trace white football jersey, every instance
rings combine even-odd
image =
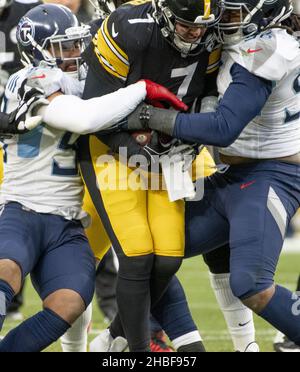
[[[26,207],[40,213],[47,213],[58,214],[70,219],[79,219],[83,216],[81,211],[83,192],[83,184],[78,169],[75,144],[78,136],[65,131],[55,129],[43,124],[32,131],[22,135],[17,135],[8,140],[4,140],[2,144],[4,156],[4,178],[0,193],[0,202],[5,203],[11,201],[19,202]],[[12,76],[7,84],[3,106],[4,111],[9,113],[18,106],[18,89],[32,68],[25,68]],[[74,84],[78,85],[78,81],[74,80]]]
[[[285,157],[300,152],[300,50],[297,41],[283,29],[271,29],[251,39],[226,48],[223,53],[223,64],[218,79],[218,87],[221,98],[232,81],[230,70],[234,62],[239,64],[255,75],[273,82],[274,88],[260,115],[251,121],[232,145],[227,148],[220,149],[221,153],[226,155],[262,159]]]

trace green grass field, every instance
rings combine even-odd
[[[225,323],[216,303],[213,292],[211,291],[206,267],[200,258],[190,260],[186,260],[181,270],[179,275],[187,294],[192,312],[195,320],[202,334],[208,351],[233,351],[232,344],[227,332]],[[300,270],[300,255],[292,254],[284,254],[281,258],[276,282],[294,290]],[[272,351],[272,342],[276,332],[266,323],[263,320],[256,318],[257,339],[260,345],[262,351]],[[40,310],[40,301],[28,281],[25,293],[25,305],[22,310],[25,317],[29,317]],[[93,324],[90,339],[94,338],[96,334],[107,326],[103,321],[102,316],[94,303],[94,309]],[[18,323],[7,320],[2,333],[3,335]],[[58,342],[50,347],[47,351],[62,351]]]

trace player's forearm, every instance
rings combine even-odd
[[[217,112],[211,112],[187,115],[178,114],[174,128],[173,136],[180,139],[210,145],[222,147],[226,147],[232,144],[238,137],[246,126],[258,115],[259,115],[271,92],[271,87],[270,83],[261,81],[255,77],[252,83],[248,80],[238,79],[230,85],[216,111]]]
[[[116,124],[131,113],[146,97],[146,87],[144,82],[139,82],[126,88],[124,88],[110,94],[101,97],[93,98],[89,100],[83,100],[77,97],[61,95],[53,100],[46,109],[43,114],[43,118],[45,123],[55,128],[68,131],[79,134],[85,134],[92,133],[107,129]]]
[[[141,108],[141,116],[147,119],[150,128],[170,135],[183,141],[194,142],[222,147],[227,147],[236,140],[246,125],[256,117],[261,111],[273,89],[271,83],[263,80],[247,72],[241,66],[237,66],[233,71],[233,76],[234,80],[227,90],[220,104],[215,112],[195,114],[177,114],[173,112],[164,112],[151,108],[146,116]]]

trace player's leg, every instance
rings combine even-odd
[[[2,208],[0,219],[0,233],[1,237],[0,246],[0,330],[1,330],[8,308],[15,294],[19,292],[23,281],[26,275],[30,272],[38,257],[40,241],[39,238],[40,233],[39,228],[39,222],[34,214],[24,210],[20,204],[16,203],[8,203]]]
[[[115,263],[114,255],[112,249],[110,249],[99,264],[96,273],[96,298],[98,306],[104,316],[104,321],[108,323],[113,320],[117,313],[116,289],[117,281],[117,271]]]
[[[91,247],[96,259],[100,261],[107,251],[111,244],[100,219],[92,203],[88,190],[85,190],[83,209],[91,216],[91,222],[89,226],[85,231]],[[83,352],[87,351],[87,343],[88,329],[92,319],[92,305],[90,305],[65,334],[61,337],[61,345],[64,352]]]
[[[175,349],[179,352],[201,352],[205,351],[201,336],[191,314],[183,288],[176,276],[174,276],[163,296],[157,304],[152,310],[152,314],[166,333],[171,341]]]
[[[222,245],[229,240],[229,225],[227,221],[209,202],[213,197],[214,191],[210,184],[210,181],[206,181],[205,196],[203,200],[198,202],[190,202],[186,203],[185,223],[186,237],[186,256],[189,257],[201,254],[205,251],[209,251],[214,248]],[[152,311],[154,315],[168,335],[174,342],[174,346],[181,351],[202,351],[204,350],[199,333],[191,316],[183,289],[178,280],[175,277],[171,282],[167,290],[159,302]]]
[[[297,345],[293,342],[288,339],[283,333],[279,332],[278,332],[275,338],[273,346],[274,346],[274,350],[281,353],[284,352],[300,352],[300,346]],[[300,294],[300,277],[299,277],[297,286],[296,291],[296,293]]]
[[[147,215],[147,203],[146,192],[142,190],[134,190],[128,186],[128,180],[133,171],[117,161],[112,164],[107,164],[107,158],[99,158],[99,154],[107,154],[108,148],[92,136],[91,141],[95,141],[101,147],[94,151],[97,156],[93,163],[93,153],[89,159],[81,163],[82,173],[95,207],[101,218],[119,259],[119,268],[117,290],[117,298],[120,317],[113,321],[110,329],[113,336],[119,336],[123,326],[131,351],[142,351],[149,350],[150,340],[149,318],[150,312],[150,298],[149,283],[153,261],[153,245],[151,233],[149,229]],[[91,147],[93,152],[93,143]]]
[[[60,339],[63,352],[87,352],[88,346],[88,329],[91,324],[92,316],[92,302],[87,308],[72,325],[66,333]]]
[[[44,310],[24,322],[8,334],[0,344],[0,351],[17,351],[34,352],[43,350],[64,334],[89,305],[92,299],[94,290],[95,260],[80,222],[68,221],[58,216],[42,215],[44,228],[43,235],[44,239],[43,244],[45,248],[43,254],[32,272],[32,281],[35,288],[42,299]]]
[[[233,295],[230,285],[230,249],[229,244],[223,247],[204,255],[204,262],[208,265],[210,272],[210,281],[218,303],[223,314],[236,351],[243,352],[247,351],[250,352],[259,351],[259,348],[255,340],[255,329],[252,311],[243,304],[238,298]]]
[[[180,268],[184,254],[185,227],[184,226],[184,201],[179,201],[172,203],[170,202],[166,191],[156,191],[148,190],[148,219],[153,241],[155,255],[153,265],[150,284],[151,296],[151,307],[153,308],[162,296],[172,278]]]
[[[299,178],[299,166],[276,162],[267,162],[247,167],[244,171],[239,167],[231,169],[233,176],[243,184],[255,180],[249,187],[241,189],[237,182],[230,187],[231,191],[227,194],[230,207],[228,211],[228,217],[231,222],[230,240],[231,254],[231,285],[234,295],[238,297],[250,308],[297,344],[300,344],[300,325],[299,296],[282,287],[274,285],[274,276],[287,226],[299,206],[300,195]]]

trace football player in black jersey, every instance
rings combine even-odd
[[[151,79],[165,86],[182,98],[191,108],[198,98],[215,95],[215,82],[219,62],[220,50],[215,49],[214,37],[209,28],[217,21],[221,11],[219,0],[183,1],[167,0],[165,1],[133,1],[122,6],[107,19],[102,25],[84,56],[89,68],[84,95],[86,99],[108,93],[143,78]],[[131,351],[149,351],[150,336],[149,327],[150,293],[151,289],[151,306],[155,305],[168,284],[170,279],[180,266],[184,248],[184,235],[183,202],[170,203],[166,192],[122,190],[104,190],[100,181],[99,173],[107,171],[107,165],[96,164],[95,169],[90,160],[108,152],[106,144],[117,153],[120,146],[126,145],[129,156],[137,153],[146,155],[146,151],[127,133],[113,135],[84,137],[81,143],[81,170],[93,202],[104,224],[119,258],[120,269],[117,294],[120,317],[115,318],[110,330],[112,336],[122,334],[122,324]],[[204,152],[200,155],[205,157],[208,163],[206,175],[210,173],[213,162],[208,153]],[[122,164],[116,159],[118,168],[123,168]]]

